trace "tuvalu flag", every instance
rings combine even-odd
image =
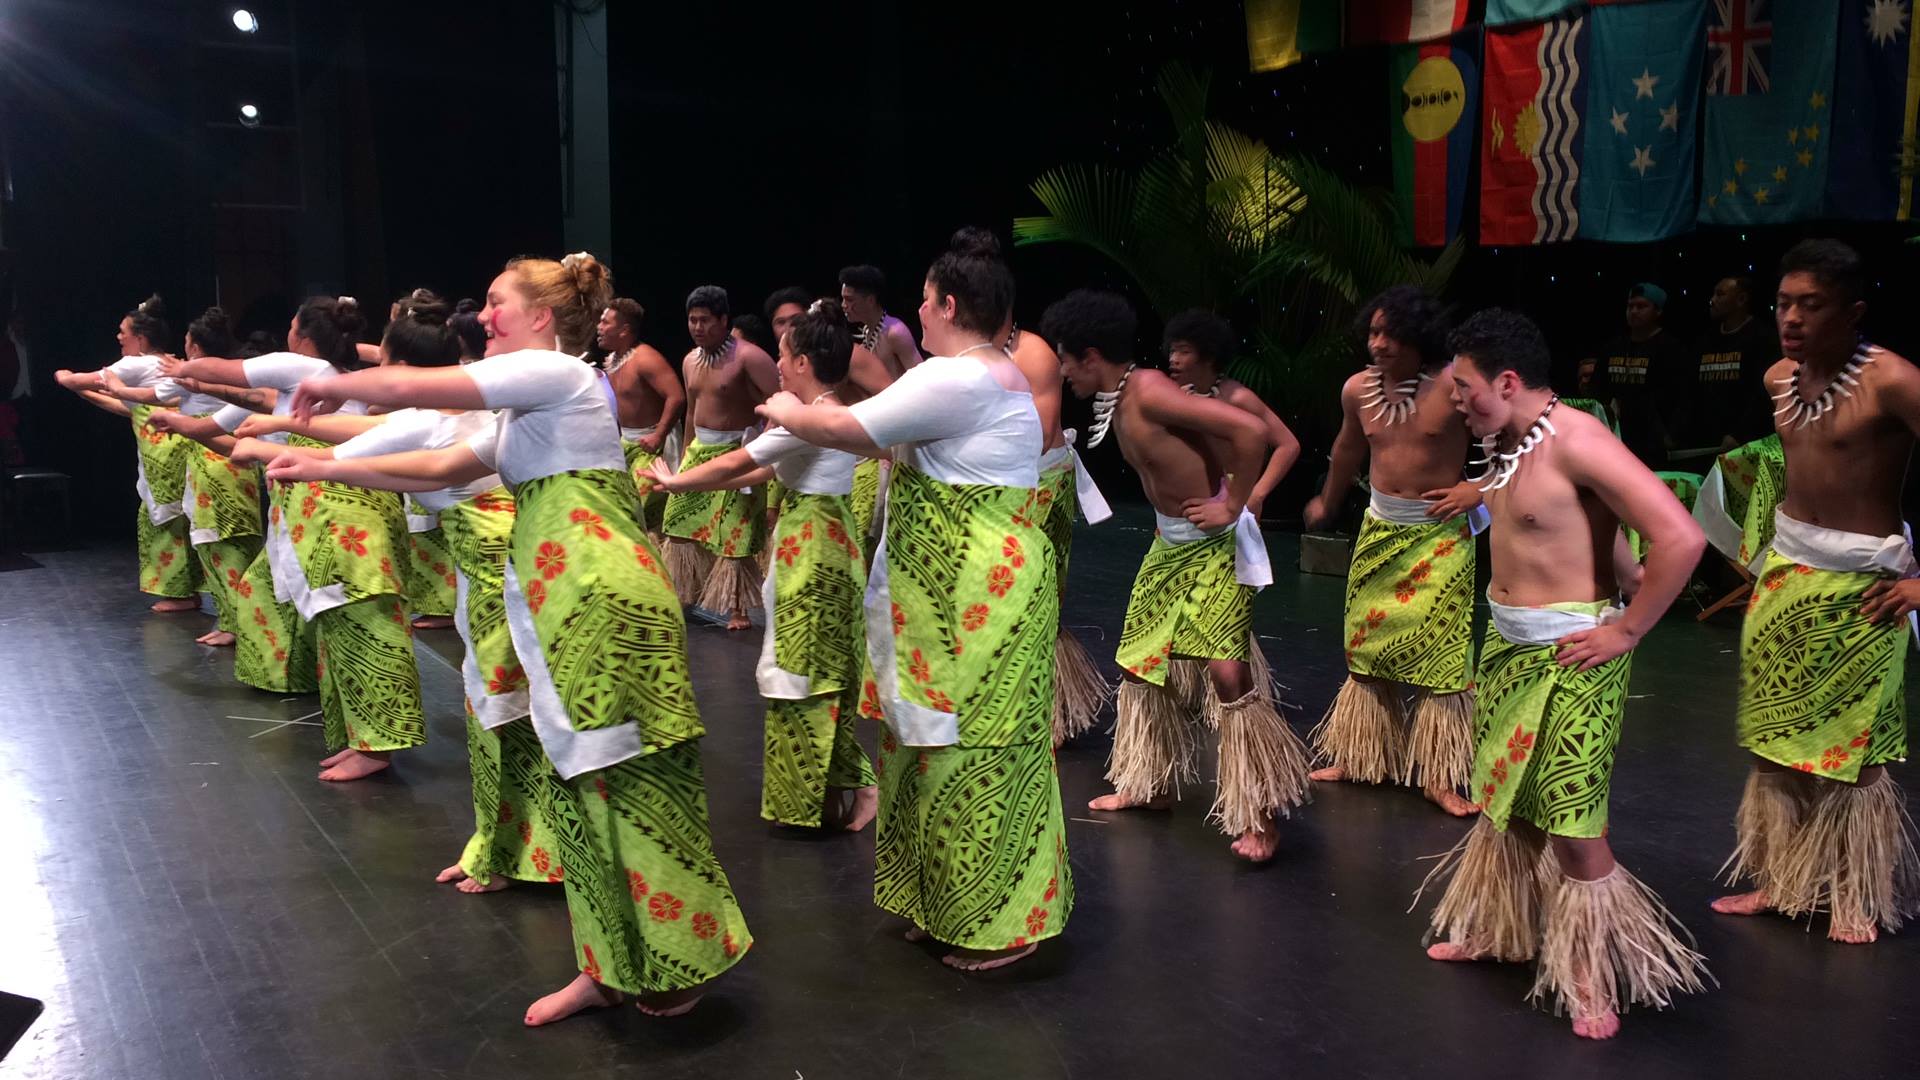
[[[1334,50],[1341,45],[1342,0],[1245,0],[1244,8],[1247,30],[1250,67],[1255,73],[1279,70],[1297,63],[1309,54]]]
[[[1832,217],[1872,220],[1912,219],[1916,113],[1920,108],[1920,40],[1913,32],[1908,4],[1879,0],[1844,0],[1840,16],[1825,208]]]
[[[1588,13],[1590,28],[1587,118],[1579,193],[1580,237],[1615,242],[1646,242],[1662,239],[1692,227],[1696,216],[1695,177],[1698,99],[1704,53],[1705,5],[1669,2],[1597,6]]]
[[[1399,240],[1404,245],[1443,246],[1460,233],[1477,119],[1479,32],[1476,28],[1436,42],[1393,47],[1389,58],[1390,116]]]
[[[1700,221],[1711,224],[1752,224],[1802,220],[1822,214],[1828,169],[1838,16],[1836,4],[1811,0],[1791,0],[1776,5],[1760,0],[1714,0],[1707,27],[1708,92],[1701,144],[1702,178]]]
[[[1350,0],[1347,11],[1347,39],[1349,44],[1393,44],[1428,41],[1448,36],[1461,30],[1467,21],[1469,0]]]
[[[1585,143],[1582,128],[1587,105],[1588,17],[1583,13],[1519,27],[1485,31],[1481,153],[1480,242],[1485,245],[1546,243],[1574,239],[1579,229],[1578,186]]]

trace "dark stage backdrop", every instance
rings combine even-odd
[[[166,299],[176,332],[218,296],[245,324],[283,334],[297,298],[312,292],[344,292],[359,296],[382,322],[389,299],[419,284],[454,296],[479,295],[507,255],[559,249],[560,219],[552,8],[538,3],[478,7],[452,0],[392,4],[271,0],[247,5],[262,14],[261,41],[295,43],[293,54],[206,47],[234,41],[226,4],[177,0],[17,0],[0,10],[0,98],[12,192],[7,234],[35,391],[21,406],[28,455],[71,472],[81,524],[96,531],[131,532],[134,449],[125,423],[92,409],[52,383],[56,368],[94,369],[116,358],[115,326],[125,311],[154,291]],[[237,129],[208,126],[237,94],[270,102],[269,123],[297,115],[299,153],[241,164]],[[271,186],[293,204],[287,209],[214,210],[221,193],[261,190],[255,180],[283,169],[292,181]]]

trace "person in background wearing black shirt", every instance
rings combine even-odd
[[[1694,386],[1680,444],[1685,447],[1714,447],[1724,451],[1766,435],[1771,429],[1771,402],[1764,381],[1765,371],[1782,356],[1773,320],[1756,319],[1752,310],[1754,280],[1745,276],[1729,276],[1716,283],[1708,308],[1714,325],[1700,340]]]
[[[1621,439],[1643,463],[1656,470],[1665,467],[1669,451],[1675,447],[1672,428],[1677,404],[1673,390],[1681,384],[1693,360],[1686,347],[1664,331],[1662,320],[1667,293],[1655,284],[1643,282],[1631,287],[1625,309],[1626,335],[1610,343],[1601,355],[1593,379],[1593,396],[1607,404],[1619,425]]]

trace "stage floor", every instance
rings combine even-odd
[[[1015,968],[972,977],[942,967],[871,905],[872,834],[812,836],[759,821],[760,706],[752,676],[759,638],[697,624],[689,634],[716,844],[758,943],[693,1016],[668,1022],[613,1008],[533,1031],[519,1022],[526,1004],[574,975],[563,899],[557,886],[465,897],[431,878],[458,855],[472,823],[453,632],[419,635],[432,742],[375,779],[339,787],[313,779],[322,750],[315,699],[265,696],[231,682],[231,652],[193,645],[207,617],[151,615],[133,585],[131,545],[37,556],[46,568],[0,577],[0,820],[14,837],[0,866],[0,989],[46,1000],[47,1010],[0,1068],[0,1078],[509,1077],[871,1077],[1494,1076],[1910,1075],[1920,1057],[1920,927],[1866,949],[1828,944],[1824,926],[1709,913],[1746,766],[1731,740],[1738,620],[1696,625],[1689,602],[1639,649],[1613,796],[1614,848],[1692,929],[1722,986],[1667,1013],[1632,1012],[1614,1043],[1583,1043],[1559,1020],[1526,1007],[1527,968],[1431,963],[1420,949],[1425,913],[1405,913],[1431,855],[1448,849],[1466,828],[1404,790],[1322,785],[1269,867],[1248,868],[1203,820],[1211,791],[1192,791],[1175,812],[1093,816],[1084,804],[1102,791],[1106,736],[1086,737],[1059,754],[1078,904],[1067,933]],[[1256,623],[1304,735],[1341,680],[1340,579],[1295,574],[1295,536],[1272,537],[1279,582],[1258,599]],[[1067,622],[1106,661],[1151,523],[1137,507],[1076,539]]]

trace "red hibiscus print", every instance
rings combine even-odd
[[[1431,563],[1426,560],[1420,560],[1412,569],[1409,576],[1413,582],[1420,582],[1427,580],[1431,572]]]
[[[723,937],[723,951],[728,958],[735,957],[739,951],[739,947],[730,932]]]
[[[523,591],[531,613],[537,615],[546,602],[547,596],[544,582],[537,579],[528,583]]]
[[[583,944],[582,948],[584,953],[585,961],[581,971],[596,982],[600,982],[601,969],[593,953],[591,946]]]
[[[696,542],[703,543],[707,542],[711,536],[711,530],[704,526],[695,531],[689,538]]]
[[[1452,539],[1448,539],[1437,544],[1433,554],[1435,558],[1446,558],[1452,555],[1456,549],[1458,542]]]
[[[928,753],[924,751],[919,751],[916,756],[916,767],[919,774],[924,775],[929,771],[930,765],[930,761]]]
[[[1851,748],[1858,749],[1866,747],[1869,743],[1871,736],[1871,730],[1867,729],[1860,732],[1849,744]]]
[[[827,523],[827,536],[832,543],[843,543],[846,539],[846,533],[837,520],[829,519]]]
[[[1049,506],[1054,498],[1053,492],[1048,488],[1043,487],[1037,490],[1035,494],[1036,502],[1043,508]]]
[[[207,492],[200,492],[196,494],[196,506],[203,509],[209,508],[212,504],[212,497]]]
[[[648,901],[649,913],[655,921],[678,921],[685,903],[668,892],[661,892],[653,895]]]
[[[532,837],[532,825],[530,820],[523,819],[520,824],[519,830],[520,838],[522,843],[531,843]]]
[[[802,522],[800,533],[801,539],[809,541],[814,538],[813,522],[809,521]],[[736,528],[735,532],[737,536],[738,530]]]
[[[719,922],[711,913],[702,912],[696,914],[691,921],[691,928],[694,935],[701,940],[707,940],[713,938],[719,931]]]
[[[268,626],[268,619],[264,612],[261,608],[257,607],[253,609],[253,619],[256,624],[263,627]]]
[[[1409,603],[1416,594],[1416,589],[1412,581],[1407,579],[1403,579],[1395,585],[1395,595],[1397,600],[1403,604]]]
[[[1018,539],[1012,536],[1006,536],[1003,540],[1002,551],[1004,556],[1014,569],[1024,568],[1025,560],[1023,551]]]
[[[276,662],[285,662],[287,659],[287,654],[284,649],[276,648],[273,653],[273,657]]]
[[[161,553],[158,559],[159,565],[163,568],[170,566],[175,559],[175,553],[169,550]]]
[[[1794,765],[1795,769],[1802,772],[1809,773],[1813,772],[1815,767],[1812,762],[1801,762]]]
[[[457,588],[458,582],[457,575],[453,573],[447,573],[444,578],[445,583],[448,588]]]
[[[1508,764],[1506,758],[1500,758],[1495,761],[1491,771],[1492,778],[1496,784],[1504,784],[1508,778]]]
[[[932,707],[941,712],[950,713],[954,711],[953,703],[947,695],[937,690],[929,689],[926,693],[927,700]]]
[[[564,879],[564,867],[556,863],[548,874],[546,879],[548,883],[561,883]]]
[[[1483,803],[1490,802],[1497,793],[1498,790],[1495,784],[1489,783],[1483,786]]]
[[[902,608],[896,603],[891,603],[891,614],[895,637],[903,632],[906,622],[906,617]]]
[[[1519,764],[1525,760],[1535,741],[1535,734],[1527,731],[1517,725],[1515,731],[1508,741],[1509,757],[1514,764]]]
[[[583,535],[603,540],[611,539],[612,533],[605,525],[602,517],[584,508],[577,508],[570,513],[570,522],[582,527]]]
[[[989,571],[987,586],[989,592],[996,597],[1005,597],[1012,587],[1014,583],[1015,576],[1012,568],[1004,565],[997,565]]]
[[[1050,903],[1056,898],[1058,891],[1058,878],[1050,878],[1048,886],[1043,896],[1043,900]]]
[[[1849,760],[1851,756],[1847,749],[1839,746],[1834,746],[1823,752],[1820,764],[1822,770],[1831,772],[1837,770]]]
[[[1806,575],[1814,573],[1813,568],[1804,565],[1796,564],[1793,567],[1793,571],[1798,574]]]
[[[893,754],[898,748],[898,744],[890,730],[883,734],[881,741],[881,749],[884,754]]]
[[[1777,568],[1764,576],[1763,581],[1764,587],[1771,591],[1779,589],[1782,585],[1787,572],[1785,568]]]
[[[509,669],[503,666],[496,666],[492,676],[488,682],[488,690],[490,694],[499,695],[523,688],[527,685],[527,678],[522,665],[516,665]]]
[[[630,896],[636,903],[645,899],[650,894],[650,888],[643,875],[636,871],[628,870]]]
[[[908,673],[916,682],[924,684],[930,681],[930,667],[920,649],[913,649],[911,656]]]
[[[657,572],[656,562],[643,543],[635,543],[634,548],[634,554],[639,565],[645,570]]]
[[[513,821],[515,816],[512,805],[506,801],[501,801],[498,808],[497,819],[497,824],[505,824]]]
[[[966,609],[962,616],[962,628],[970,633],[980,630],[988,620],[990,612],[988,605],[982,604],[975,604]]]
[[[291,539],[296,545],[304,539],[305,529],[304,523],[296,523],[291,530]]]
[[[1048,911],[1040,907],[1033,907],[1026,918],[1026,928],[1030,937],[1038,937],[1044,932],[1048,916]]]
[[[562,544],[552,541],[546,541],[541,543],[536,553],[535,566],[545,580],[553,580],[566,572],[566,549]]]
[[[800,542],[796,537],[789,535],[781,539],[775,556],[785,565],[791,567],[800,555]]]
[[[868,680],[863,685],[862,696],[858,711],[861,715],[871,719],[878,719],[883,715],[877,692],[877,686],[874,681]]]
[[[394,573],[390,558],[382,557],[380,561],[380,568],[382,573],[390,577],[394,577]]]
[[[1387,618],[1387,613],[1377,608],[1372,608],[1367,613],[1365,619],[1366,628],[1370,630],[1381,626]]]
[[[269,516],[271,523],[277,526],[280,521],[280,507],[277,505],[271,507]]]
[[[551,864],[551,855],[542,848],[536,847],[531,856],[531,862],[538,871],[544,874],[548,871]]]
[[[603,803],[610,800],[610,793],[603,779],[596,777],[594,782],[597,795]]]
[[[357,556],[365,556],[368,550],[365,541],[370,537],[368,532],[355,526],[347,526],[338,537],[338,542],[343,550]]]
[[[1365,642],[1367,636],[1364,630],[1360,630],[1355,632],[1350,638],[1349,649],[1355,649]]]
[[[317,508],[317,499],[313,496],[309,495],[302,500],[301,509],[301,517],[310,518]]]

